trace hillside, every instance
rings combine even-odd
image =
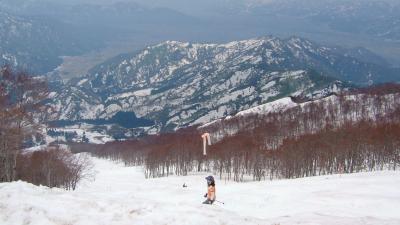
[[[306,101],[294,97],[282,99],[252,108],[200,126],[190,127],[173,132],[168,132],[144,137],[122,142],[112,142],[99,146],[84,145],[72,146],[74,151],[89,151],[100,157],[124,162],[128,165],[143,166],[146,177],[162,177],[172,175],[186,175],[193,172],[210,171],[228,180],[243,181],[249,176],[254,180],[283,179],[334,174],[340,172],[348,173],[381,170],[385,168],[396,169],[399,163],[399,151],[397,147],[400,140],[400,86],[393,84],[374,87],[327,97],[312,101]],[[211,145],[207,147],[207,156],[203,155],[201,137],[202,133],[210,133]]]
[[[397,90],[393,93],[390,92],[391,85],[384,85],[379,88],[383,93],[377,94],[365,93],[341,95],[336,94],[313,101],[306,101],[293,97],[287,97],[242,111],[236,114],[203,124],[198,128],[203,132],[209,132],[215,141],[224,139],[225,137],[234,136],[239,133],[253,132],[258,129],[272,129],[273,125],[282,126],[281,129],[276,130],[275,136],[281,135],[286,138],[291,135],[298,136],[307,133],[316,133],[327,128],[339,128],[347,124],[354,124],[363,121],[374,123],[384,120],[385,117],[396,117],[400,103],[397,99],[399,99],[399,89],[398,85],[393,85]],[[290,124],[293,126],[299,126],[305,129],[297,129],[293,134],[290,127],[285,127],[281,125],[285,123]],[[301,122],[308,123],[306,122],[314,123],[314,125],[302,125]],[[258,135],[262,138],[262,135]]]
[[[87,76],[74,80],[53,95],[52,103],[59,113],[52,115],[52,120],[63,120],[76,121],[84,119],[107,119],[121,111],[134,112],[138,118],[144,117],[155,122],[158,130],[171,130],[190,125],[205,123],[256,106],[287,96],[305,96],[311,99],[325,96],[330,93],[351,87],[352,85],[379,82],[395,79],[396,69],[390,69],[378,64],[360,61],[344,50],[322,46],[300,38],[292,38],[285,40],[272,37],[264,37],[221,44],[200,44],[169,41],[130,54],[126,54],[110,60],[92,69]],[[373,58],[370,52],[361,51],[357,52],[369,59]]]

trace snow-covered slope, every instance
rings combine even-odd
[[[204,129],[206,130],[209,126],[221,121],[226,120],[230,120],[236,118],[242,119],[249,115],[260,115],[264,114],[282,112],[291,108],[298,106],[299,104],[295,103],[291,98],[292,97],[287,97],[280,99],[267,103],[247,109],[239,112],[232,116],[229,116],[203,124],[198,128],[200,129]],[[237,132],[237,129],[236,131],[232,131],[232,134]]]
[[[282,111],[298,105],[292,101],[290,97],[286,97],[275,101],[258,106],[242,111],[236,114],[235,116],[244,116],[248,114],[262,114],[260,113],[266,114],[274,112]]]
[[[0,184],[0,224],[61,225],[69,224],[84,225],[172,224],[272,224],[288,225],[297,224],[351,225],[380,224],[393,225],[400,223],[398,211],[400,207],[400,172],[389,171],[343,175],[324,176],[291,180],[239,183],[221,181],[217,179],[217,199],[226,204],[202,205],[202,195],[206,192],[205,173],[183,177],[172,177],[146,180],[140,168],[128,167],[95,158],[96,180],[84,183],[74,192],[35,186],[24,182],[4,183]],[[188,184],[187,188],[182,187],[183,183]]]

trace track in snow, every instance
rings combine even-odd
[[[289,224],[346,224],[350,225],[365,224],[400,224],[400,176],[400,172],[389,171],[343,175],[326,176],[287,180],[239,183],[216,180],[217,198],[226,204],[201,205],[206,188],[205,174],[201,174],[184,177],[171,177],[146,180],[140,167],[127,167],[100,159],[93,159],[97,173],[95,181],[85,182],[74,192],[35,186],[22,182],[6,183],[0,184],[0,224],[25,224],[44,225],[48,224],[67,225],[79,225],[172,224]],[[183,183],[188,184],[187,188],[182,187]]]

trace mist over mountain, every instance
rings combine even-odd
[[[353,1],[343,0],[336,1],[328,0],[320,1],[314,0],[296,1],[292,0],[276,1],[240,0],[194,1],[173,0],[169,1],[154,0],[120,1],[68,1],[58,0],[54,1],[42,0],[1,0],[0,11],[14,17],[33,22],[37,26],[47,26],[39,29],[44,41],[48,37],[54,37],[45,47],[37,41],[31,39],[28,33],[20,32],[18,39],[22,43],[31,43],[30,48],[15,52],[10,52],[3,49],[18,49],[3,40],[0,45],[1,54],[5,55],[2,62],[34,65],[31,70],[37,73],[47,73],[60,66],[62,72],[54,71],[65,79],[84,75],[91,67],[119,54],[168,40],[219,43],[268,35],[286,38],[296,35],[327,45],[354,48],[362,47],[377,54],[385,59],[390,66],[400,66],[399,19],[399,5],[398,1],[357,0]],[[78,60],[67,61],[72,58],[62,56],[80,56]]]
[[[43,74],[55,70],[62,62],[62,56],[76,56],[99,50],[110,45],[110,43],[128,42],[137,42],[143,45],[149,40],[155,39],[160,40],[165,36],[175,37],[189,26],[194,26],[199,23],[197,19],[179,12],[165,8],[147,8],[135,3],[117,3],[108,5],[88,4],[71,4],[41,1],[3,1],[0,5],[0,11],[3,18],[0,24],[4,31],[0,37],[2,41],[0,47],[5,58],[4,62],[13,66],[25,69],[22,65],[35,65],[28,69],[35,73]],[[24,44],[30,45],[28,49],[21,49]],[[15,52],[10,52],[6,50],[14,48]],[[22,23],[29,24],[24,27]]]
[[[71,26],[59,21],[48,21],[44,19],[21,16],[16,16],[0,10],[0,64],[8,64],[11,66],[35,73],[45,73],[54,69],[63,61],[59,56],[68,55],[75,55],[82,54],[90,49],[99,48],[101,45],[99,41],[91,41],[86,39],[89,35],[78,37],[73,34]]]

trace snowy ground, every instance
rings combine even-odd
[[[357,174],[328,176],[289,180],[241,183],[217,181],[217,198],[226,204],[201,205],[206,188],[203,174],[185,177],[172,177],[146,180],[140,168],[128,168],[104,160],[94,159],[97,174],[95,181],[85,182],[74,192],[35,186],[22,182],[0,184],[0,225],[11,225],[28,224],[43,225],[50,224],[65,225],[162,224],[263,224],[271,225],[314,224],[335,224],[346,225],[369,224],[400,224],[400,172],[389,171]],[[187,184],[187,188],[182,187],[183,182]]]
[[[81,142],[84,135],[87,138],[89,143],[96,144],[104,144],[108,142],[114,141],[114,139],[110,136],[104,133],[100,133],[92,130],[93,126],[94,125],[85,124],[82,124],[78,125],[68,126],[64,128],[53,128],[53,130],[57,132],[76,133],[77,137],[72,140],[75,142]],[[57,138],[52,138],[53,139],[47,141],[47,143],[50,143],[57,140]],[[66,141],[64,137],[57,137],[61,141]]]

